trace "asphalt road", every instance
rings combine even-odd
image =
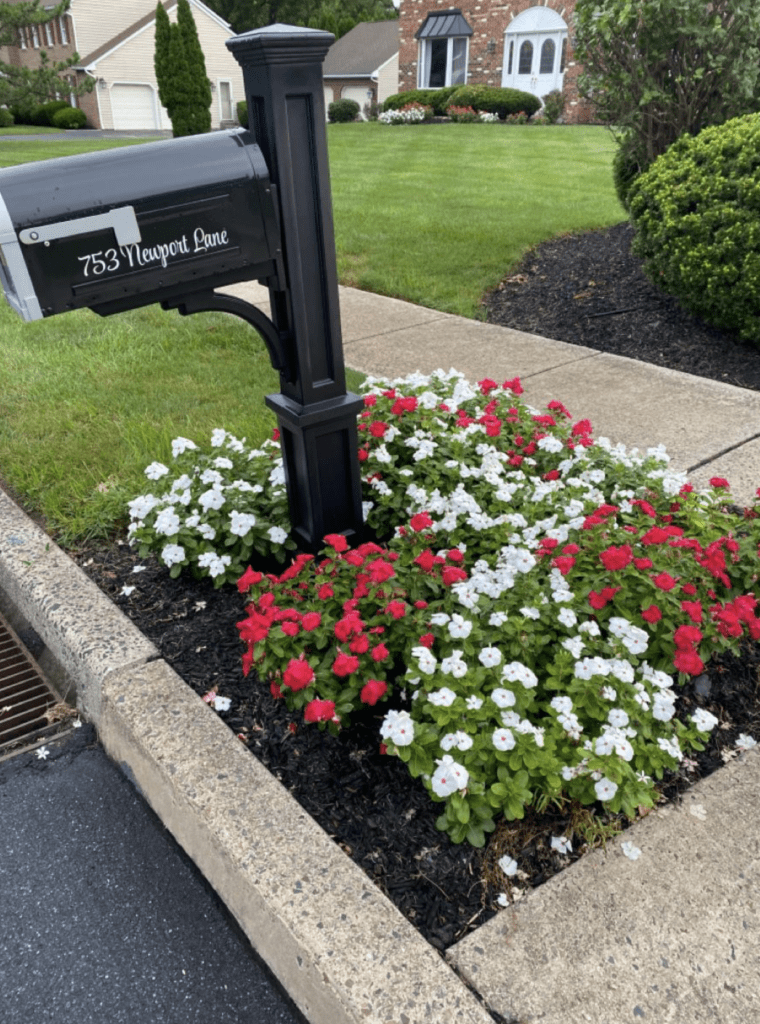
[[[120,770],[106,756],[89,725],[47,745],[51,755],[43,760],[34,750],[0,762],[0,1020],[10,1024],[305,1024],[210,887]]]

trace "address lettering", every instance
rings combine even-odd
[[[83,274],[85,278],[124,270],[137,269],[158,264],[164,269],[174,259],[181,257],[212,252],[216,249],[223,249],[230,245],[227,229],[210,233],[200,227],[196,227],[189,239],[186,234],[167,243],[161,243],[151,246],[142,246],[138,243],[93,252],[77,258],[83,265]]]

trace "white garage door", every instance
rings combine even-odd
[[[364,106],[370,102],[368,94],[370,90],[365,86],[361,87],[347,87],[342,90],[341,97],[353,100],[359,104],[360,116],[364,120]]]
[[[124,130],[139,129],[155,129],[159,127],[156,120],[156,102],[154,90],[148,85],[119,84],[111,87],[111,99],[114,129]]]

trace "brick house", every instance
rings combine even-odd
[[[382,103],[390,95],[398,92],[398,21],[394,20],[358,24],[347,33],[332,44],[325,58],[323,69],[325,100],[326,107],[335,100],[346,98],[359,102],[361,112],[370,103]]]
[[[18,45],[1,50],[3,60],[29,67],[38,67],[40,51],[46,51],[52,62],[79,53],[80,61],[71,72],[75,80],[93,78],[97,82],[94,90],[70,101],[86,113],[88,127],[121,130],[171,129],[171,121],[159,100],[154,68],[156,0],[123,0],[109,4],[106,18],[103,0],[72,0],[69,12],[61,18],[21,32]],[[236,102],[244,98],[242,70],[224,43],[233,33],[230,25],[199,0],[189,0],[212,89],[212,128],[236,124]],[[177,0],[161,0],[172,22],[176,21]],[[62,95],[68,99],[64,85]]]
[[[576,0],[544,0],[539,5],[533,0],[485,0],[463,3],[460,8],[452,8],[443,0],[401,0],[399,8],[399,92],[417,88],[433,88],[462,83],[514,88],[541,97],[556,89],[562,89],[566,97],[564,120],[570,123],[587,123],[593,119],[591,105],[579,97],[577,85],[579,69],[572,58],[571,31]]]

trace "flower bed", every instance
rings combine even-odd
[[[683,721],[676,715],[680,685],[701,673],[713,653],[736,648],[740,637],[760,638],[760,622],[755,615],[759,527],[754,509],[739,514],[728,505],[726,481],[714,480],[711,491],[697,495],[681,476],[670,473],[661,448],[642,456],[594,439],[588,420],[575,421],[559,401],[540,412],[522,402],[520,380],[469,385],[458,373],[368,383],[361,429],[368,523],[385,545],[371,541],[350,550],[343,537],[330,537],[324,559],[300,556],[280,575],[247,571],[238,583],[249,604],[238,628],[247,646],[244,665],[270,681],[272,694],[322,728],[346,730],[357,708],[389,703],[380,732],[388,754],[402,759],[442,807],[437,824],[455,841],[482,845],[498,817],[521,818],[527,809],[578,803],[633,815],[656,800],[656,781],[706,741],[715,717],[698,707]],[[253,539],[229,533],[224,542],[231,554]],[[134,529],[148,549],[151,529],[143,519]],[[258,453],[247,464],[265,460],[271,473],[271,453]],[[154,545],[177,544],[179,533]]]

